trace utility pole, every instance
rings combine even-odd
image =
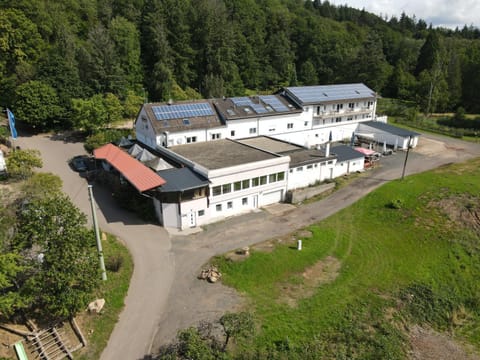
[[[93,224],[95,232],[96,242],[99,259],[101,271],[102,271],[102,280],[105,281],[107,280],[107,276],[106,271],[103,255],[101,240],[99,232],[98,224],[96,215],[95,204],[93,196],[93,192],[92,187],[93,187],[90,183],[88,186],[89,198],[91,206],[93,220]]]
[[[402,175],[401,179],[403,180],[405,175],[406,166],[408,158],[410,147],[411,149],[411,144],[412,138],[410,135],[409,138],[407,148],[407,152],[405,158],[404,164],[403,166]]]

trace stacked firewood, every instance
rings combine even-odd
[[[206,269],[203,269],[197,279],[206,280],[211,283],[214,283],[220,279],[222,275],[218,270],[216,267],[213,266]]]

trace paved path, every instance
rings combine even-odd
[[[239,305],[239,298],[232,290],[220,284],[208,285],[196,279],[200,267],[213,256],[234,249],[290,233],[296,229],[323,219],[351,204],[372,190],[386,182],[400,177],[405,153],[399,153],[393,156],[382,159],[382,166],[357,179],[349,186],[343,188],[322,201],[302,206],[281,216],[274,216],[264,211],[252,213],[208,226],[204,232],[187,236],[175,236],[171,238],[162,227],[142,223],[132,214],[121,210],[114,204],[107,190],[94,186],[94,195],[99,207],[99,223],[102,229],[116,235],[125,242],[133,256],[135,268],[123,311],[106,348],[102,354],[102,359],[141,359],[175,336],[178,330],[195,324],[201,320],[211,320],[217,318],[225,311]],[[83,212],[90,215],[86,182],[70,169],[67,163],[68,159],[84,152],[82,144],[66,142],[61,138],[40,135],[19,138],[16,144],[22,147],[40,149],[44,162],[44,170],[60,175],[64,182],[63,189]],[[460,161],[480,155],[480,144],[472,144],[453,139],[427,136],[419,142],[427,145],[410,152],[406,175],[434,168],[444,164]]]

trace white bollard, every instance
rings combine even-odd
[[[297,250],[302,250],[302,240],[298,240],[297,243]]]

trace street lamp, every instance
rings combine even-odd
[[[405,175],[406,166],[408,158],[410,148],[412,147],[412,136],[409,136],[409,138],[407,148],[407,152],[405,158],[404,164],[403,166],[402,175],[401,179],[403,180]]]

